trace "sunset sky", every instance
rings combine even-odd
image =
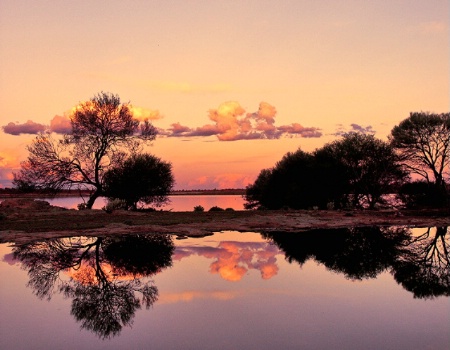
[[[449,2],[445,0],[358,0],[200,1],[178,0],[155,1],[81,0],[77,1],[1,0],[0,5],[0,187],[11,186],[12,173],[27,156],[26,147],[39,131],[49,129],[57,133],[64,132],[68,114],[72,107],[102,91],[118,94],[124,102],[131,102],[138,118],[149,118],[161,132],[148,151],[165,160],[172,162],[177,189],[221,188],[244,187],[255,179],[261,169],[270,167],[286,153],[300,149],[311,151],[349,131],[374,132],[376,137],[386,139],[392,128],[414,111],[449,112]]]

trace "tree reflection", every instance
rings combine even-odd
[[[302,265],[310,259],[314,259],[333,271],[344,274],[348,278],[352,280],[360,280],[370,278],[374,278],[383,271],[390,271],[399,284],[419,298],[431,298],[442,295],[448,296],[450,288],[449,237],[447,227],[429,228],[423,234],[415,236],[409,228],[403,228],[362,227],[364,228],[349,228],[325,230],[315,230],[293,234],[284,232],[269,233],[263,234],[266,238],[272,240],[279,248],[285,252],[286,258],[289,262],[295,261]]]
[[[415,236],[411,236],[408,244],[401,248],[401,253],[394,267],[394,276],[397,282],[401,284],[404,288],[412,292],[414,297],[423,298],[433,298],[441,295],[450,296],[450,258],[449,254],[450,240],[448,232],[448,227],[424,228],[424,232]]]
[[[387,269],[395,259],[399,247],[403,242],[406,236],[404,228],[395,230],[377,227],[363,227],[361,228],[350,228],[319,230],[313,230],[296,234],[288,233],[277,233],[267,234],[266,237],[271,239],[284,251],[289,262],[296,261],[302,266],[308,259],[313,259],[323,264],[330,270],[344,274],[348,279],[357,280],[376,277],[379,273]]]
[[[62,292],[64,296],[72,299],[71,313],[83,328],[95,332],[100,338],[107,338],[119,334],[123,326],[131,325],[136,310],[144,306],[148,308],[157,300],[158,291],[149,277],[172,264],[172,256],[174,248],[171,236],[162,234],[133,235],[110,238],[97,237],[93,238],[80,237],[38,242],[18,246],[13,249],[14,257],[22,262],[23,266],[29,273],[29,285],[38,297],[50,299],[55,292]]]

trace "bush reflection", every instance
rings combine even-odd
[[[13,249],[14,258],[21,261],[29,276],[29,285],[38,297],[50,299],[54,293],[59,292],[72,299],[71,313],[83,328],[95,332],[100,338],[107,338],[119,334],[123,326],[131,325],[136,310],[144,306],[148,308],[158,299],[158,290],[149,277],[167,267],[172,265],[173,242],[170,235],[160,234],[134,235],[110,238],[98,237],[92,238],[80,237],[39,242],[18,246]]]
[[[393,275],[396,281],[413,294],[415,298],[431,298],[450,295],[450,259],[449,255],[450,241],[447,227],[428,228],[416,229],[424,232],[420,234],[413,234],[411,230],[407,228],[362,227],[363,228],[350,228],[318,230],[296,233],[278,232],[262,234],[265,238],[274,242],[285,254],[286,258],[290,263],[295,261],[302,266],[307,260],[312,259],[324,265],[330,270],[344,274],[346,278],[353,280],[359,280],[376,277],[381,272],[388,271]]]

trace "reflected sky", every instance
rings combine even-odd
[[[214,206],[218,206],[224,209],[229,208],[236,210],[244,210],[244,198],[240,195],[174,195],[169,197],[170,202],[163,206],[161,209],[171,211],[193,211],[195,206],[201,205],[206,211]],[[79,197],[58,197],[54,198],[42,198],[47,201],[52,205],[64,207],[70,209],[76,209],[78,204],[82,203],[83,199]],[[101,197],[96,200],[93,209],[100,209],[106,205],[106,198]]]
[[[221,349],[244,348],[250,349],[297,348],[363,348],[368,349],[391,348],[401,349],[424,348],[444,349],[449,343],[450,307],[445,275],[438,275],[448,267],[442,254],[448,246],[448,233],[435,228],[411,232],[407,230],[357,230],[295,233],[278,233],[271,236],[254,233],[225,232],[202,238],[164,241],[164,250],[172,253],[167,261],[167,254],[157,259],[161,264],[155,264],[156,250],[148,254],[154,244],[142,238],[126,241],[97,241],[85,255],[88,259],[76,271],[89,270],[88,286],[99,276],[97,263],[106,274],[107,284],[123,285],[138,279],[157,289],[157,295],[148,309],[137,307],[130,322],[122,324],[119,334],[105,338],[82,324],[73,314],[73,301],[82,299],[81,294],[72,294],[76,288],[85,285],[64,264],[71,264],[86,251],[78,244],[69,249],[70,254],[46,253],[45,266],[62,268],[57,278],[57,283],[72,283],[67,294],[65,288],[54,288],[50,300],[38,298],[30,283],[30,265],[26,264],[32,258],[35,267],[38,262],[34,249],[21,250],[25,255],[17,255],[18,247],[0,246],[0,273],[4,282],[0,288],[1,348],[34,348],[30,344],[39,344],[43,348],[146,348],[165,349],[170,348]],[[411,286],[412,274],[418,269],[432,277],[432,287],[422,288],[426,281],[421,274],[415,274],[422,285],[419,289],[429,294],[420,294]],[[412,258],[433,249],[442,253],[433,263],[422,265]],[[139,252],[134,257],[122,251],[128,246]],[[140,251],[135,249],[146,242],[148,246]],[[436,290],[436,276],[442,276],[438,282]],[[382,257],[376,263],[375,254]]]

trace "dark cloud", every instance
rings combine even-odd
[[[2,126],[3,131],[8,134],[14,135],[27,134],[37,134],[45,131],[47,127],[46,126],[42,124],[36,123],[30,120],[26,121],[28,122],[22,124],[11,122],[4,126]]]
[[[70,133],[72,129],[70,119],[66,116],[61,116],[55,115],[50,122],[50,126],[34,122],[30,120],[22,124],[11,122],[4,126],[2,128],[5,133],[13,135],[28,134],[37,134],[48,131],[60,134],[66,134]]]
[[[331,135],[338,136],[343,136],[351,132],[363,133],[364,134],[374,135],[376,132],[371,125],[365,127],[358,124],[353,123],[349,125],[351,126],[349,127],[344,127],[344,125],[338,123],[337,127],[336,132]]]
[[[306,138],[312,138],[316,137],[317,138],[322,136],[322,133],[319,128],[311,127],[304,127],[301,125],[297,123],[293,123],[290,125],[281,126],[278,128],[282,133],[299,135]]]
[[[208,124],[210,125],[205,125],[201,127],[196,128],[195,130],[191,130],[190,132],[186,133],[186,136],[209,136],[216,135],[221,132],[220,131],[216,125],[214,125]]]
[[[182,134],[191,132],[191,130],[189,127],[185,126],[183,126],[179,123],[173,123],[175,124],[171,124],[171,128],[169,128],[169,130],[172,134],[173,135],[182,135]]]
[[[351,123],[352,131],[357,132],[368,134],[375,134],[375,130],[373,130],[372,126],[363,127],[363,126],[356,124],[353,123],[352,125]]]
[[[2,261],[10,265],[15,265],[17,262],[14,257],[14,255],[13,253],[9,253],[4,255]]]

